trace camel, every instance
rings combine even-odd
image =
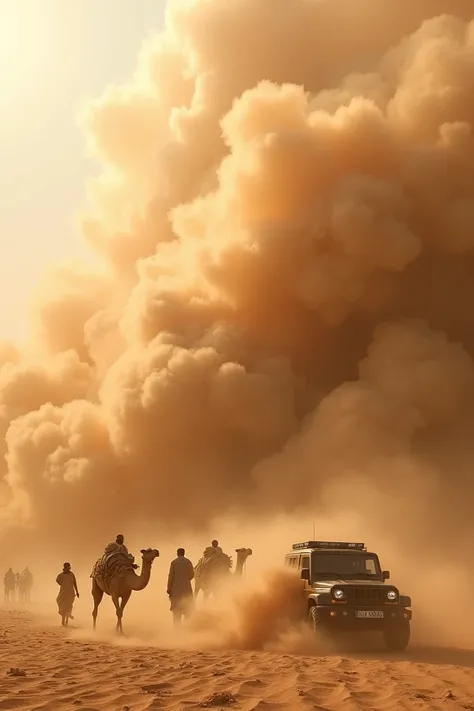
[[[252,549],[248,548],[240,548],[235,550],[237,554],[236,568],[234,574],[231,573],[232,563],[232,558],[224,553],[217,553],[204,560],[203,556],[195,566],[195,589],[194,594],[196,599],[202,589],[205,601],[211,593],[215,593],[222,582],[226,580],[228,576],[237,577],[242,577],[244,566],[247,559],[252,553]]]
[[[94,604],[92,615],[93,619],[93,628],[96,629],[96,624],[98,609],[103,597],[104,593],[110,595],[115,606],[117,618],[116,633],[123,635],[122,620],[124,609],[130,598],[132,591],[140,591],[145,589],[149,583],[153,561],[160,555],[157,549],[141,549],[142,559],[141,573],[137,575],[132,568],[133,562],[129,557],[119,553],[112,555],[117,563],[111,570],[109,575],[101,573],[100,564],[103,559],[98,560],[91,574],[92,582],[92,593]]]
[[[19,602],[30,603],[30,595],[33,584],[33,577],[27,566],[22,572],[18,580],[18,592]]]

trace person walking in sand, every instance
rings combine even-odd
[[[62,619],[61,625],[67,628],[69,619],[73,619],[72,611],[75,597],[79,598],[79,593],[75,576],[71,569],[71,566],[69,562],[65,562],[61,573],[56,577],[56,583],[60,586],[60,590],[56,599],[58,606],[58,612]]]
[[[186,557],[184,548],[177,549],[177,558],[172,561],[170,565],[168,580],[167,591],[171,604],[170,609],[173,614],[173,622],[175,626],[181,624],[183,615],[187,619],[191,613],[194,599],[191,581],[194,579],[194,568],[192,562]]]
[[[15,586],[16,580],[15,575],[12,569],[13,568],[9,568],[4,577],[4,599],[5,603],[7,603],[14,600]]]
[[[29,603],[30,601],[31,590],[33,585],[33,576],[27,565],[20,575],[18,585],[18,592],[19,602],[25,603]]]

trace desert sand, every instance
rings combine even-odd
[[[32,296],[31,344],[0,343],[0,569],[31,567],[51,610],[0,608],[0,709],[110,711],[195,708],[359,710],[424,709],[474,710],[474,652],[451,648],[473,646],[472,583],[474,420],[474,25],[472,0],[224,0],[169,0],[160,32],[145,42],[132,77],[84,104],[80,115],[88,149],[101,167],[87,185],[90,204],[82,206],[79,222],[91,261],[52,265]],[[418,638],[406,656],[315,650],[313,644],[282,644],[275,627],[282,631],[293,590],[267,573],[294,541],[305,541],[316,520],[318,538],[369,541],[381,554],[395,581],[413,598]],[[203,610],[190,637],[172,635],[166,587],[167,567],[181,544],[194,562],[214,535],[228,550],[250,545],[255,552],[249,565],[271,594],[248,589],[214,615]],[[124,615],[125,640],[117,641],[111,600],[103,600],[95,638],[91,629],[90,569],[94,561],[121,530],[134,553],[150,545],[161,549],[150,585],[133,595]],[[70,560],[82,590],[73,627],[61,630],[54,604],[56,574]],[[445,590],[453,597],[449,619],[439,612]],[[28,286],[28,253],[23,274],[14,274]],[[30,210],[26,193],[21,210]]]
[[[403,656],[366,654],[307,656],[259,652],[162,650],[154,647],[137,647],[75,638],[76,630],[55,628],[46,618],[28,611],[2,608],[0,612],[0,709],[56,711],[78,707],[82,711],[144,711],[150,709],[234,708],[240,711],[263,710],[317,709],[323,711],[414,709],[449,709],[453,711],[474,709],[474,652],[449,649],[413,648]]]

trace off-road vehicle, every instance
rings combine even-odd
[[[367,551],[364,543],[309,541],[293,544],[292,551],[285,556],[285,565],[299,571],[301,579],[304,580],[305,614],[314,631],[323,634],[343,632],[381,631],[387,648],[392,651],[402,651],[407,648],[410,638],[410,625],[412,617],[410,597],[402,595],[395,586],[385,584],[391,573],[382,570],[377,554]]]

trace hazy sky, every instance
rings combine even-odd
[[[24,317],[29,290],[40,274],[45,264],[73,255],[80,255],[83,250],[73,221],[85,200],[85,180],[94,171],[94,165],[86,159],[84,139],[76,120],[82,101],[88,97],[100,94],[108,84],[125,80],[135,70],[137,53],[144,38],[158,29],[162,21],[164,0],[0,0],[0,300],[0,338],[21,335],[25,332]]]

